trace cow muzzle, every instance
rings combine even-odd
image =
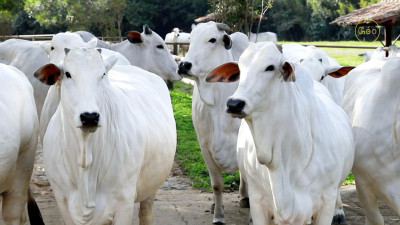
[[[99,121],[100,117],[99,113],[93,112],[94,113],[85,112],[81,114],[80,113],[80,118],[82,125],[80,128],[81,128],[83,132],[88,132],[92,133],[96,131],[96,130],[99,126]]]
[[[178,74],[182,74],[180,75],[184,74],[189,75],[189,72],[192,67],[192,63],[188,62],[180,62],[178,66]]]
[[[246,104],[245,101],[237,99],[228,99],[227,104],[227,110],[226,108],[227,113],[231,114],[232,117],[237,118],[243,118],[247,116],[247,114],[243,111]]]

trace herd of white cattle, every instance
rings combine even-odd
[[[50,44],[11,39],[0,44],[0,193],[3,199],[2,214],[5,223],[14,225],[25,224],[27,213],[31,224],[44,224],[29,187],[37,145],[42,147],[45,167],[64,225],[84,224],[91,225],[105,224],[128,225],[134,218],[134,202],[140,203],[139,218],[141,225],[151,225],[153,220],[152,209],[157,191],[167,177],[172,167],[177,143],[176,127],[169,92],[164,80],[176,81],[188,74],[195,80],[192,101],[192,119],[202,154],[209,172],[214,196],[212,210],[214,224],[225,224],[223,201],[223,171],[230,173],[240,169],[240,206],[250,208],[249,224],[262,225],[344,224],[345,219],[339,188],[349,173],[353,171],[360,200],[365,212],[367,225],[384,225],[384,220],[378,208],[377,199],[384,200],[400,217],[400,61],[394,48],[386,58],[378,48],[366,62],[356,67],[342,66],[322,50],[312,46],[305,47],[294,43],[276,45],[276,34],[260,35],[256,40],[240,32],[229,34],[229,27],[222,23],[208,22],[193,26],[190,34],[185,34],[176,29],[164,39],[145,25],[142,32],[132,31],[127,33],[127,40],[114,45],[101,41],[88,32],[60,33],[55,35]],[[190,47],[185,57],[177,65],[165,43],[190,41]]]

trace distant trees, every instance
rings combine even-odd
[[[0,0],[0,35],[11,34],[55,33],[68,30],[72,31],[81,30],[87,30],[98,36],[122,36],[127,30],[141,30],[144,23],[163,37],[175,27],[182,29],[189,33],[194,19],[215,11],[216,20],[228,24],[233,31],[256,32],[261,17],[261,24],[260,31],[272,31],[277,33],[280,40],[328,40],[349,39],[354,35],[353,28],[333,26],[328,23],[337,17],[350,12],[355,9],[381,1],[379,0],[167,0],[36,0]]]

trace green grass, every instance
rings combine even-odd
[[[363,62],[363,57],[357,55],[372,49],[365,49],[343,48],[320,48],[327,52],[327,54],[335,59],[342,65],[357,66]],[[295,42],[300,44],[315,45],[340,45],[359,46],[363,46],[382,47],[382,45],[379,41],[373,42],[348,41],[316,41],[312,42]],[[286,43],[291,43],[286,41],[281,41],[277,43],[283,44]],[[400,43],[396,44],[399,48]]]
[[[192,86],[179,82],[174,82],[174,90],[170,91],[177,127],[178,139],[178,145],[176,154],[176,158],[179,164],[184,170],[187,176],[193,180],[193,186],[199,188],[210,191],[211,189],[210,180],[197,140],[196,134],[193,127],[191,116],[191,102],[192,98],[191,96],[193,88]],[[232,189],[238,189],[239,179],[239,174],[237,171],[234,175],[223,174],[225,183],[225,188]]]
[[[174,82],[175,90],[170,91],[177,125],[178,143],[176,157],[177,161],[184,170],[187,176],[193,180],[193,186],[199,188],[210,191],[210,180],[197,140],[196,134],[193,127],[191,116],[191,96],[193,88],[192,86],[179,82]],[[327,53],[329,55],[337,60],[341,65],[351,65],[356,66],[362,63],[364,59],[357,54],[366,50],[362,49],[345,49],[323,48]],[[223,174],[225,184],[225,188],[238,190],[239,181],[239,174],[237,171],[234,175]],[[380,43],[365,43],[353,41],[348,41],[344,42],[301,42],[301,44],[321,44],[344,45],[361,45],[380,46]],[[354,178],[352,174],[349,175],[343,184],[346,185],[354,183]]]

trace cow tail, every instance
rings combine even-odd
[[[44,225],[44,224],[40,210],[33,196],[30,187],[28,190],[28,202],[27,206],[28,210],[29,220],[31,225]]]

